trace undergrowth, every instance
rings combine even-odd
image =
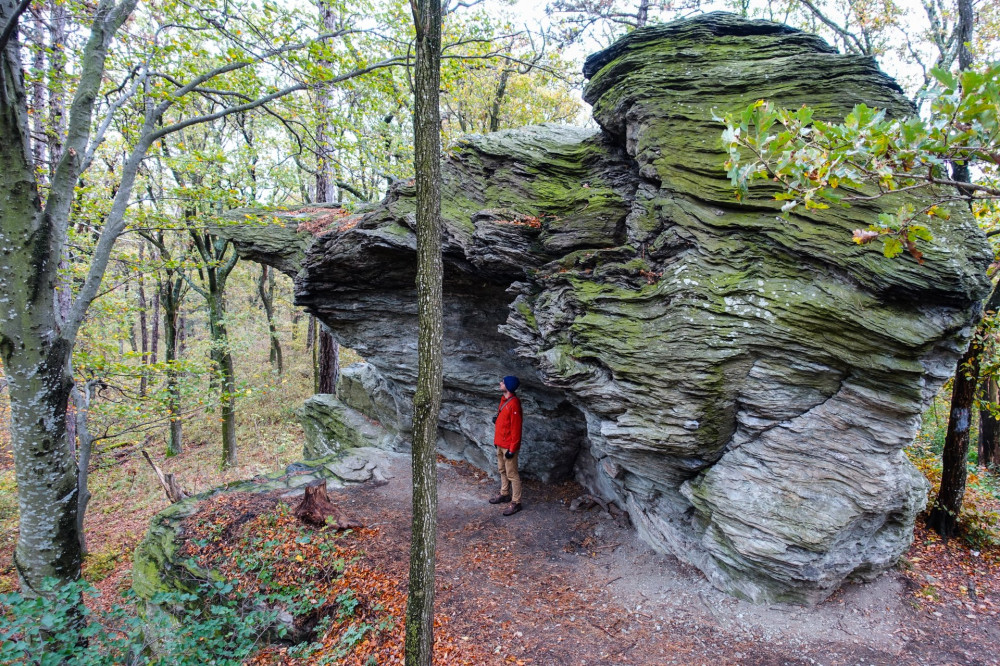
[[[272,628],[279,613],[257,600],[233,594],[234,586],[226,582],[205,583],[195,594],[175,592],[158,594],[150,601],[161,606],[191,608],[180,623],[163,614],[141,617],[132,611],[138,601],[128,592],[126,598],[127,604],[116,604],[98,614],[80,600],[91,602],[101,594],[85,580],[58,588],[49,580],[44,597],[28,598],[16,592],[0,596],[0,608],[5,613],[0,629],[0,664],[35,666],[175,665],[212,664],[219,666],[238,666],[260,648],[263,635]]]
[[[968,466],[967,486],[959,521],[962,537],[970,547],[981,550],[1000,547],[1000,479],[996,471],[992,471],[978,465],[976,446],[978,431],[974,424],[970,437],[971,442]],[[934,501],[940,487],[942,464],[942,456],[947,430],[947,418],[950,396],[947,391],[942,391],[924,414],[922,427],[914,441],[905,451],[908,457],[930,482],[929,505]]]

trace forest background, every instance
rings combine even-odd
[[[131,550],[165,500],[141,453],[172,472],[189,494],[279,468],[300,457],[302,436],[293,412],[312,392],[330,392],[338,365],[360,360],[351,350],[341,349],[314,319],[293,307],[291,283],[285,276],[243,261],[217,230],[242,219],[241,209],[330,208],[329,224],[346,224],[350,212],[381,197],[392,183],[413,176],[411,69],[413,31],[407,4],[387,2],[296,4],[161,1],[137,4],[108,43],[106,67],[98,83],[82,151],[72,145],[75,95],[87,70],[83,60],[95,15],[108,4],[49,0],[4,4],[4,19],[19,12],[16,40],[4,33],[2,49],[17,48],[26,74],[24,89],[34,175],[44,202],[65,197],[68,225],[57,268],[54,313],[70,318],[80,302],[85,305],[72,349],[73,390],[66,419],[73,465],[78,465],[85,577],[92,581],[112,580],[120,589]],[[445,147],[462,135],[544,122],[589,123],[579,96],[581,57],[639,26],[717,8],[792,24],[823,35],[843,51],[873,55],[927,114],[933,67],[957,71],[963,41],[981,67],[996,57],[1000,7],[988,1],[973,3],[974,31],[963,40],[959,3],[931,0],[920,2],[737,2],[726,4],[557,0],[545,8],[472,2],[447,4],[442,65],[441,133]],[[13,558],[20,515],[10,441],[8,380],[0,379],[0,587],[17,587]],[[974,450],[964,533],[973,548],[994,547],[999,541],[997,477],[980,467]],[[984,426],[972,432],[998,435],[995,334],[990,329],[975,393]],[[938,403],[911,456],[933,481],[938,475],[947,422]],[[975,211],[987,232],[996,226],[996,208],[987,201]],[[83,166],[67,185],[60,169],[72,150]],[[996,174],[987,163],[971,175],[988,184]],[[94,258],[106,251],[106,270],[94,280]],[[117,215],[122,228],[108,235]]]

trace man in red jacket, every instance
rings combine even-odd
[[[506,376],[499,382],[502,395],[497,415],[494,419],[495,427],[494,443],[497,448],[498,464],[501,483],[500,493],[489,500],[492,505],[509,502],[509,506],[504,510],[503,515],[510,516],[521,510],[521,483],[518,471],[518,454],[521,443],[522,425],[522,411],[519,399],[514,393],[520,384],[516,376]]]

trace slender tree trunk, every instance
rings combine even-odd
[[[504,69],[501,73],[499,84],[495,92],[489,118],[489,131],[494,132],[500,130],[500,117],[503,99],[505,95],[507,83],[512,72],[508,69]]]
[[[65,99],[69,76],[66,71],[67,25],[68,18],[67,3],[62,0],[49,0],[50,9],[48,22],[50,34],[49,55],[49,79],[48,83],[50,116],[49,123],[49,159],[52,170],[54,169],[63,152],[65,134],[67,129]]]
[[[996,418],[989,408],[980,407],[980,423],[978,445],[978,460],[980,465],[985,467],[996,468],[1000,462],[1000,419]],[[989,405],[996,409],[1000,400],[1000,387],[995,377],[989,377],[983,380],[981,390],[981,402]]]
[[[965,71],[972,67],[973,63],[972,54],[967,45],[972,42],[974,29],[974,12],[972,0],[958,0],[958,21],[955,28],[956,35],[958,42],[958,51],[959,71]],[[971,182],[968,162],[957,162],[952,165],[952,179],[959,182]]]
[[[145,245],[141,244],[139,251],[139,262],[140,266],[138,278],[137,291],[139,318],[138,324],[139,328],[140,355],[140,396],[145,396],[147,391],[147,367],[149,360],[148,354],[149,348],[149,331],[147,315],[147,303],[145,291],[144,266],[144,255]]]
[[[43,173],[40,168],[46,164],[46,150],[47,146],[45,124],[45,114],[40,111],[46,108],[46,90],[45,79],[41,74],[45,69],[46,44],[43,11],[42,6],[34,5],[30,10],[32,21],[31,37],[33,57],[32,67],[36,74],[36,78],[31,87],[32,93],[31,108],[39,111],[32,114],[31,122],[32,138],[32,151],[35,165],[39,170],[39,176]]]
[[[275,282],[274,274],[266,265],[262,265],[258,283],[258,293],[264,307],[269,331],[270,346],[269,361],[280,376],[283,371],[282,351],[274,318],[273,305]]]
[[[443,346],[441,218],[440,125],[439,99],[442,15],[440,0],[414,0],[411,4],[416,29],[414,87],[414,138],[417,206],[416,210],[417,232],[418,371],[414,405],[412,454],[413,460],[413,511],[405,643],[405,659],[407,666],[430,666],[432,662],[437,510],[436,446],[442,389]]]
[[[339,371],[339,345],[325,325],[321,323],[318,328],[319,332],[319,341],[317,393],[330,394],[336,393],[336,384]]]
[[[314,200],[318,203],[329,203],[336,200],[336,182],[334,152],[331,142],[330,129],[327,119],[334,104],[332,86],[320,86],[317,92],[317,99],[319,107],[319,118],[315,131],[317,150],[317,160],[315,182],[316,191]],[[328,0],[316,0],[320,20],[326,30],[333,33],[337,28],[337,18],[332,5]],[[330,62],[323,60],[319,64],[326,69],[331,69]]]
[[[150,341],[149,364],[155,364],[158,362],[158,352],[160,332],[160,322],[161,310],[159,289],[153,294],[152,317],[152,321]]]
[[[177,334],[178,358],[184,357],[187,349],[186,344],[188,332],[188,322],[184,314],[179,314],[178,319]]]
[[[938,496],[928,517],[928,525],[945,538],[954,536],[958,529],[958,522],[966,485],[970,426],[982,351],[982,336],[984,332],[980,325],[964,357],[959,361],[953,381],[953,392],[947,433],[942,458],[942,480]],[[964,44],[972,39],[974,19],[971,0],[959,0],[959,20],[956,30],[959,41],[959,68],[964,71],[972,65],[971,54]],[[952,179],[961,182],[970,182],[968,163],[952,164]],[[995,311],[1000,304],[1000,290],[994,289],[984,310]]]
[[[643,28],[648,22],[650,0],[640,0],[636,16],[636,28]]]
[[[309,316],[307,328],[306,347],[307,350],[311,350],[314,346],[316,329],[316,321],[314,316],[310,315]]]
[[[79,446],[77,452],[78,478],[78,501],[77,524],[81,552],[84,556],[88,552],[84,528],[84,520],[91,496],[89,489],[89,465],[93,449],[94,439],[88,428],[89,411],[94,383],[92,379],[84,382],[83,388],[74,388],[71,393],[75,408],[76,424],[76,430],[79,440]]]
[[[223,449],[222,464],[225,468],[237,465],[235,406],[235,376],[232,356],[229,348],[228,335],[225,323],[225,309],[222,290],[217,279],[209,277],[209,297],[208,301],[210,326],[212,341],[212,359],[218,379],[218,386],[220,393],[220,416],[222,427],[222,439]],[[214,269],[209,269],[210,276],[214,275]]]
[[[171,456],[181,454],[183,447],[180,386],[176,363],[179,359],[179,343],[182,321],[179,316],[180,300],[182,286],[181,279],[168,274],[161,287],[163,308],[164,340],[165,349],[167,406],[170,423],[166,455]]]

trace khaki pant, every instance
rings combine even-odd
[[[521,482],[518,471],[518,459],[519,453],[515,453],[511,459],[505,458],[506,449],[496,446],[498,458],[498,470],[500,475],[501,485],[500,493],[503,495],[511,494],[512,498],[512,502],[520,503],[521,499]]]

